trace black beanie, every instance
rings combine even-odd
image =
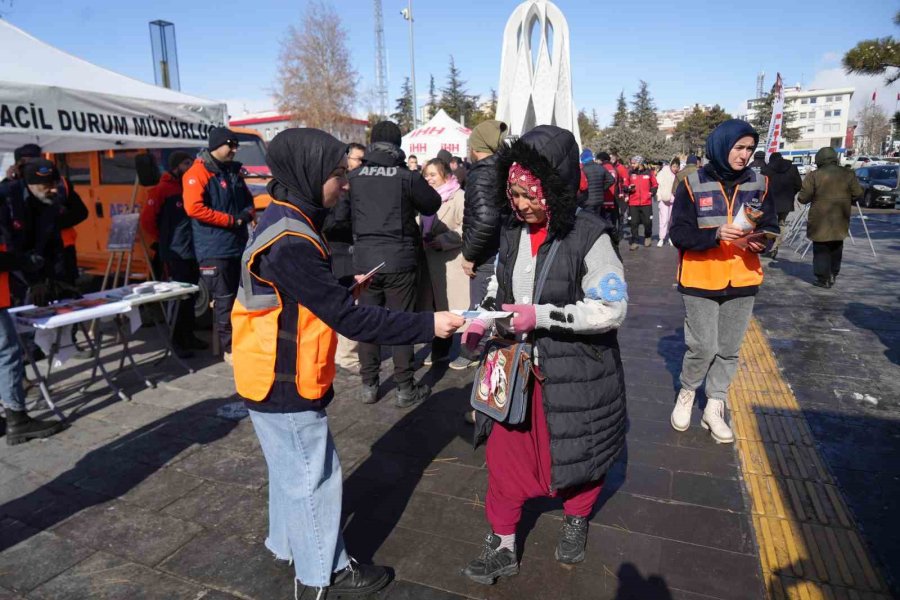
[[[176,167],[186,160],[192,160],[192,155],[187,152],[178,150],[180,151],[174,151],[168,158],[168,168],[170,171],[174,171]]]
[[[611,160],[611,157],[609,153],[605,152],[598,152],[596,156],[597,159],[601,161],[607,161],[607,162]]]
[[[39,184],[51,184],[56,183],[59,179],[59,174],[54,164],[49,160],[42,158],[37,158],[27,163],[24,168],[24,179],[26,183],[30,185]]]
[[[402,142],[402,134],[398,125],[391,121],[381,121],[373,126],[371,133],[371,143],[382,142],[387,142],[395,145],[399,147]]]
[[[14,150],[14,161],[18,163],[21,158],[39,158],[42,153],[41,147],[36,144],[26,144],[19,147]]]
[[[225,127],[217,127],[210,130],[208,144],[208,149],[212,151],[225,144],[232,143],[238,143],[237,137],[232,131]]]

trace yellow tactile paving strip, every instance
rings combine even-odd
[[[752,504],[752,518],[758,542],[767,598],[775,600],[890,600],[887,590],[859,534],[854,520],[815,447],[811,433],[797,401],[780,372],[771,349],[759,323],[754,318],[742,346],[740,365],[729,395],[738,454]]]

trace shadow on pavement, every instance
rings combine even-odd
[[[884,356],[894,364],[900,364],[900,309],[896,308],[886,309],[857,302],[850,302],[844,312],[844,316],[857,327],[869,330],[876,334],[885,348]]]
[[[658,575],[648,575],[645,579],[634,564],[624,563],[619,568],[616,575],[618,582],[618,587],[616,591],[615,600],[672,600],[672,595],[664,578]]]
[[[193,445],[207,445],[223,437],[237,426],[237,421],[215,416],[218,408],[227,403],[237,401],[236,397],[209,399],[150,423],[87,453],[76,465],[28,494],[0,505],[0,516],[15,518],[39,530],[46,530],[89,507],[123,496]],[[31,528],[15,528],[5,534],[0,542],[0,552],[33,536]]]

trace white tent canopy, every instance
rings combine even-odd
[[[9,151],[26,143],[38,143],[46,152],[57,152],[202,145],[211,127],[223,125],[226,117],[226,104],[192,96],[139,81],[92,64],[44,43],[5,21],[0,19],[0,152]]]
[[[471,130],[452,119],[442,108],[425,124],[403,136],[401,147],[407,156],[416,154],[420,165],[426,161],[436,157],[438,152],[442,149],[448,150],[452,155],[463,157],[467,154],[467,143]]]

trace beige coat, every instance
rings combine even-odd
[[[469,279],[462,269],[461,239],[464,205],[464,192],[460,189],[448,201],[443,203],[437,213],[432,229],[433,239],[441,245],[441,251],[425,247],[425,266],[426,270],[421,278],[419,303],[423,310],[464,310],[469,308]]]

